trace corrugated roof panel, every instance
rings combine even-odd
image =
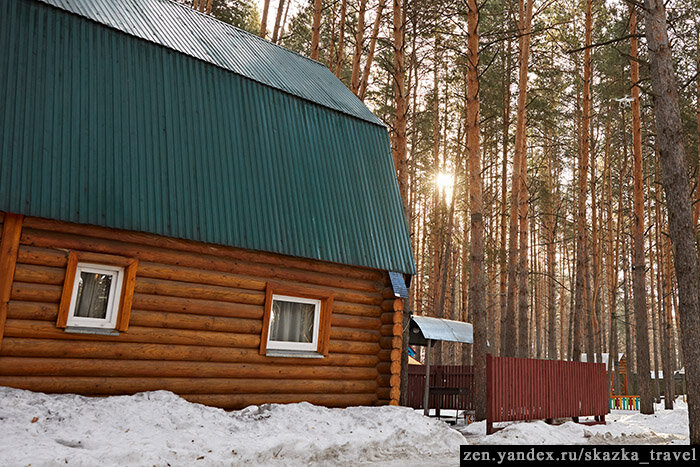
[[[414,265],[392,161],[386,128],[336,111],[193,58],[132,37],[77,16],[31,0],[0,3],[0,91],[0,210],[131,230],[413,274]]]
[[[383,125],[352,92],[340,82],[326,66],[244,31],[200,13],[184,5],[168,0],[36,0],[120,30],[125,33],[191,56],[296,96],[373,123]]]
[[[466,343],[473,343],[473,325],[469,323],[445,319],[421,316],[412,316],[411,318],[418,326],[425,339]]]

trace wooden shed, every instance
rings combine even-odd
[[[163,389],[177,393],[191,401],[232,409],[260,403],[305,401],[335,407],[397,403],[399,392],[402,304],[394,287],[415,270],[386,128],[322,63],[316,62],[168,0],[17,0],[0,4],[0,205],[0,385],[45,392],[108,395]]]

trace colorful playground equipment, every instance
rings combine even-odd
[[[639,395],[611,395],[610,400],[610,410],[639,410]]]
[[[626,361],[626,357],[622,356],[619,360],[619,367],[618,371],[612,372],[610,383],[610,410],[639,410],[639,395],[628,395],[628,387]],[[620,389],[623,394],[621,395],[614,394],[614,380],[616,376],[620,376]]]

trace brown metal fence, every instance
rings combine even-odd
[[[493,433],[493,422],[524,420],[551,419],[569,417],[595,416],[597,421],[604,421],[604,416],[609,413],[609,401],[607,386],[605,365],[601,363],[587,363],[563,361],[494,357],[487,355],[487,433]]]
[[[430,408],[452,409],[473,411],[473,367],[466,365],[437,365],[430,368],[430,378],[429,385],[431,391],[428,404]],[[408,372],[408,406],[417,409],[423,408],[423,399],[425,383],[425,365],[409,365]],[[433,393],[434,388],[443,389],[467,389],[461,394],[441,394],[439,390]]]

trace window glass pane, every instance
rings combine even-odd
[[[111,274],[105,274],[93,273],[81,271],[80,275],[76,300],[76,307],[74,311],[74,316],[81,317],[104,319],[106,318],[109,295],[113,277]]]
[[[313,343],[313,335],[315,308],[314,304],[292,302],[280,300],[274,300],[272,306],[270,330],[270,340],[277,341],[308,343]]]

